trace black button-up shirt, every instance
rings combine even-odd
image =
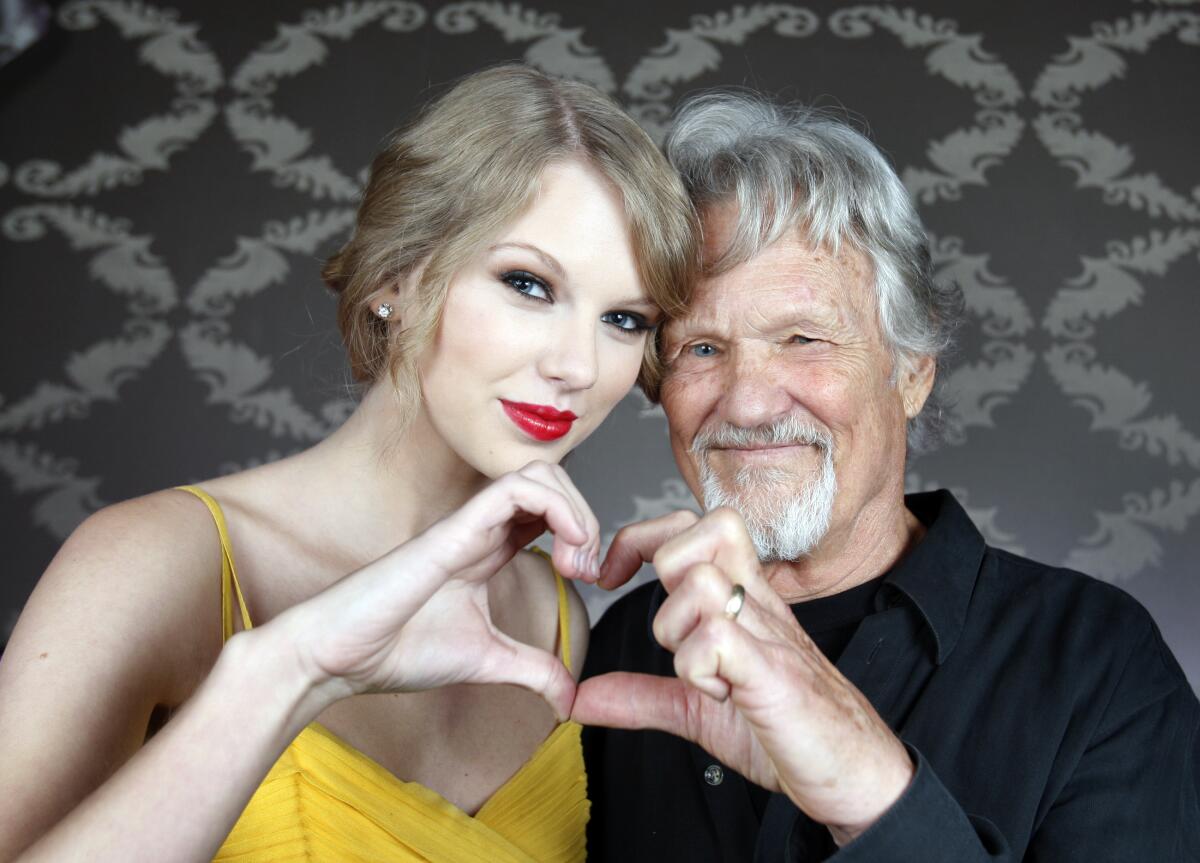
[[[595,861],[869,861],[969,863],[973,861],[1200,861],[1200,704],[1147,612],[1123,591],[1078,573],[1055,569],[989,547],[952,496],[944,491],[907,497],[907,506],[928,528],[925,538],[889,572],[875,598],[874,611],[862,621],[836,666],[860,689],[908,747],[917,769],[907,792],[866,833],[828,857],[804,849],[805,819],[786,796],[773,794],[760,823],[744,779],[695,745],[663,733],[584,729],[591,811],[588,858]],[[666,595],[656,582],[635,590],[612,606],[593,632],[584,677],[617,670],[673,675],[672,656],[655,642],[649,625]]]

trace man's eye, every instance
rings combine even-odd
[[[650,325],[639,315],[627,312],[617,312],[604,313],[601,318],[603,322],[608,323],[625,332],[634,333],[651,329]]]
[[[549,286],[541,279],[525,271],[509,271],[501,275],[500,279],[518,293],[531,298],[549,302],[553,301]]]
[[[716,354],[716,347],[707,343],[700,343],[689,347],[688,350],[692,355],[703,358],[710,357]]]
[[[795,335],[791,337],[791,342],[797,344],[809,344],[814,342],[817,340],[801,335]]]

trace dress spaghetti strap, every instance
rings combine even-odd
[[[177,490],[190,493],[205,503],[213,518],[219,535],[222,552],[221,599],[222,611],[222,643],[226,641],[233,635],[234,626],[233,600],[235,596],[241,617],[242,627],[246,631],[252,628],[251,618],[237,576],[228,533],[222,510],[216,500],[197,486],[177,486]]]
[[[537,554],[544,558],[550,566],[556,581],[558,604],[558,609],[560,657],[568,671],[573,671],[572,666],[570,631],[570,612],[565,581],[553,566],[551,555],[536,546],[529,546],[527,550]]]

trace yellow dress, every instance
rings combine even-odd
[[[571,721],[558,725],[532,756],[472,817],[420,783],[403,781],[315,721],[294,739],[264,779],[214,859],[242,863],[280,863],[284,861],[426,861],[433,863],[521,863],[586,860],[585,832],[589,811],[579,725]],[[181,487],[207,503],[218,528],[222,549],[222,623],[224,640],[233,634],[235,600],[245,629],[252,625],[237,578],[223,515],[217,502],[197,487]],[[558,574],[560,639],[563,662],[570,668],[569,622],[564,584]]]

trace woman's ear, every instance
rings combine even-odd
[[[369,308],[378,319],[389,321],[400,321],[405,319],[408,304],[412,302],[415,286],[423,273],[424,264],[415,269],[397,277],[376,291],[369,300]]]

